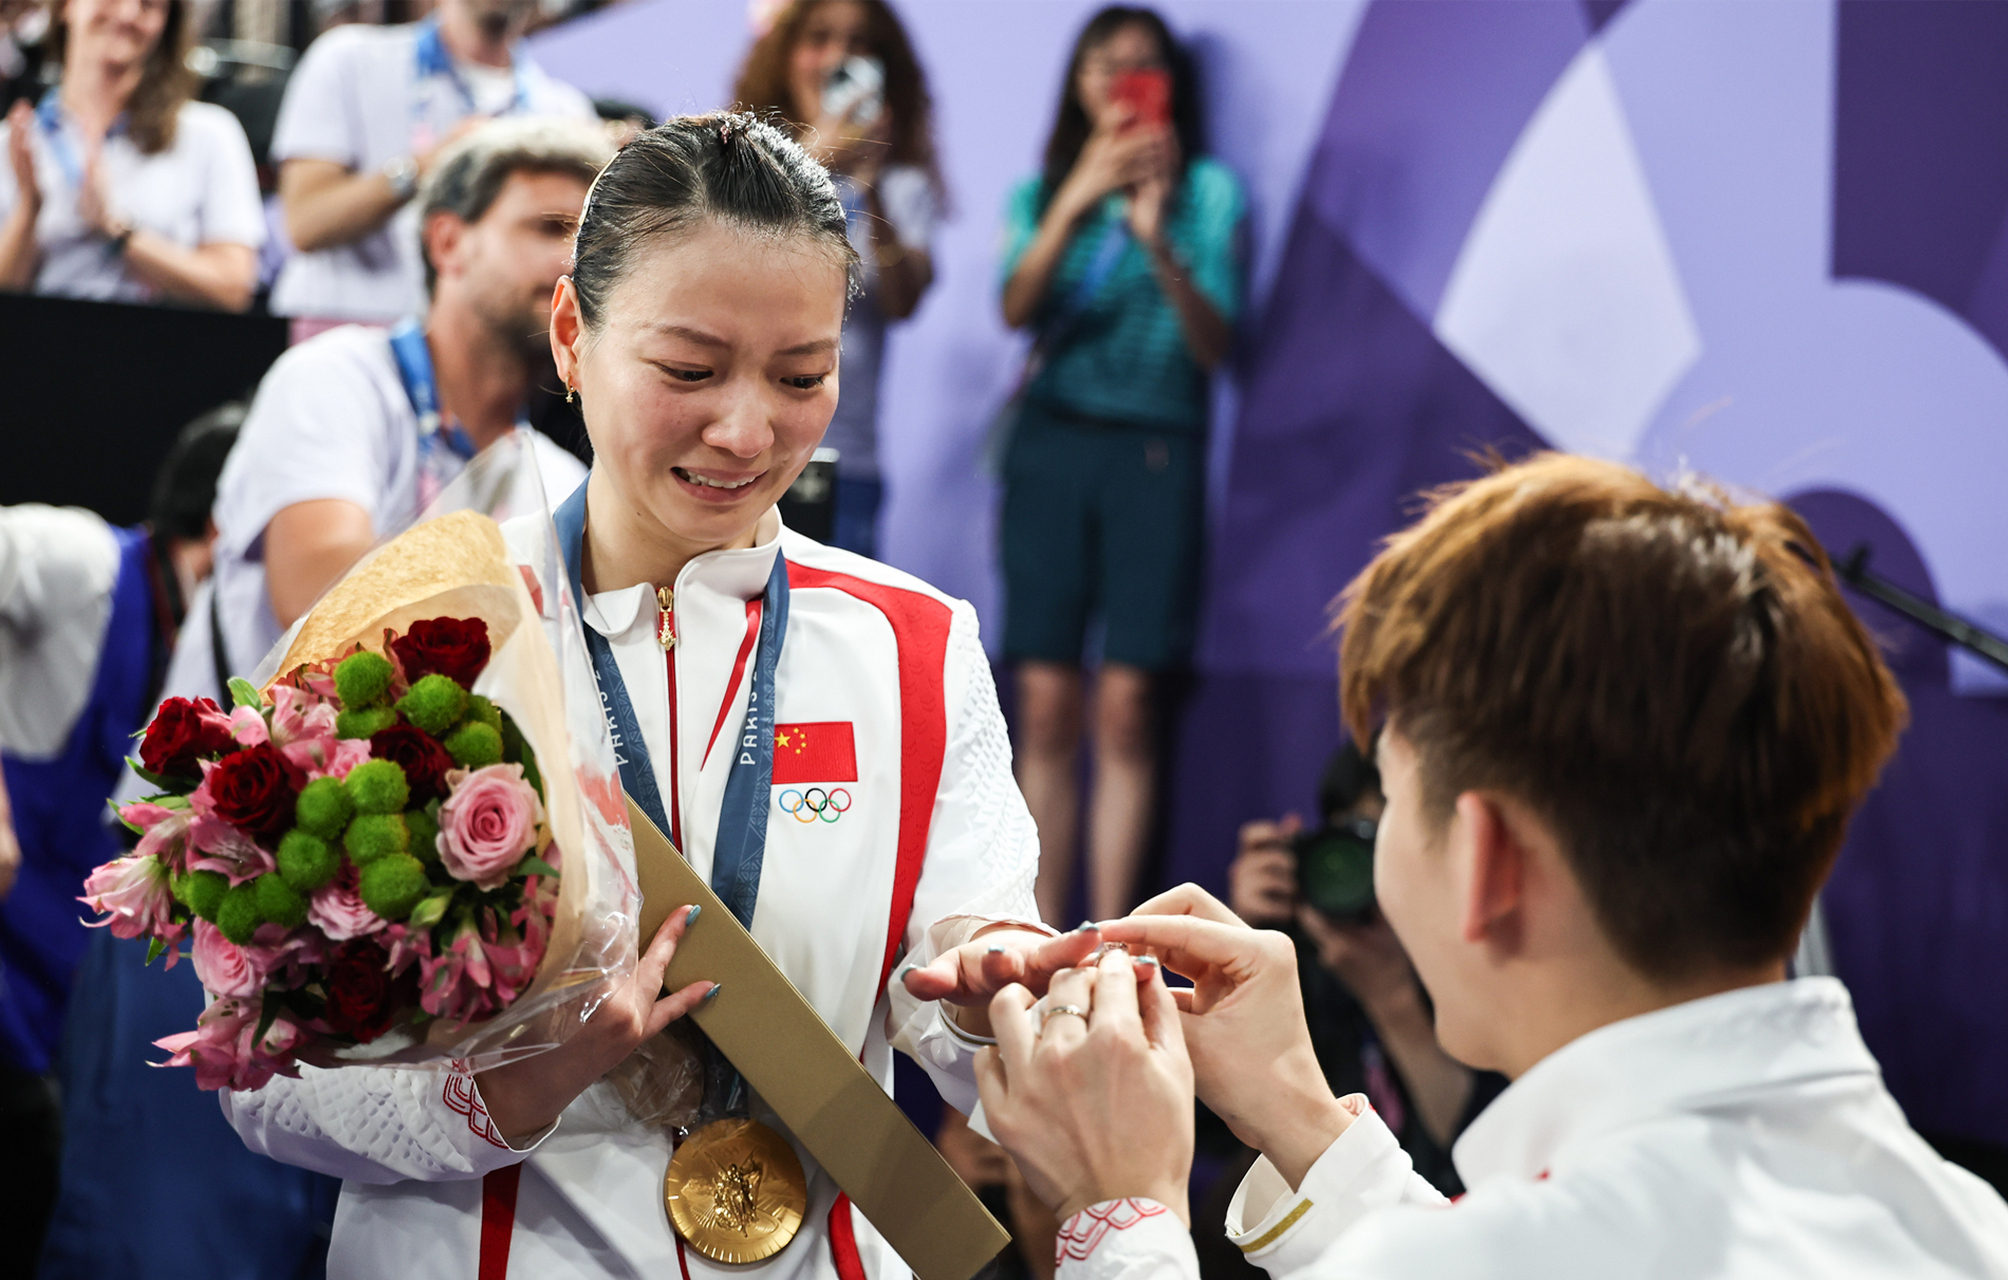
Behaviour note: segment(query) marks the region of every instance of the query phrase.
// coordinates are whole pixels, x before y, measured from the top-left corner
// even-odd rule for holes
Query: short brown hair
[[[497,198],[509,178],[516,173],[555,173],[573,177],[590,187],[614,154],[611,145],[600,127],[565,118],[543,117],[509,117],[485,123],[454,143],[438,158],[418,194],[421,228],[437,213],[451,213],[467,223],[479,222]],[[436,287],[436,270],[421,233],[420,245],[428,294]]]
[[[1682,980],[1717,968],[1758,966],[1788,956],[1841,843],[1850,813],[1875,780],[1908,716],[1904,698],[1867,632],[1842,599],[1826,554],[1798,515],[1776,502],[1738,503],[1698,483],[1672,492],[1615,463],[1549,453],[1431,493],[1422,519],[1393,537],[1340,598],[1342,707],[1350,730],[1363,743],[1386,722],[1416,749],[1425,810],[1444,820],[1462,791],[1492,788],[1516,797],[1551,824],[1606,934],[1627,963],[1654,980]]]

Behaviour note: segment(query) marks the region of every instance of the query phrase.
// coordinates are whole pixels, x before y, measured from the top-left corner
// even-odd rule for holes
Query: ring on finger
[[[1069,1004],[1064,1004],[1050,1007],[1044,1013],[1044,1022],[1050,1022],[1052,1017],[1064,1015],[1078,1017],[1085,1023],[1088,1017],[1088,1010],[1079,1005]]]

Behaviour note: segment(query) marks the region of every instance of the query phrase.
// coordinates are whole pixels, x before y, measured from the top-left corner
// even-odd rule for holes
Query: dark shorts
[[[1191,655],[1197,613],[1204,510],[1204,437],[1159,428],[1067,419],[1026,404],[1006,449],[1000,540],[1006,603],[1004,657],[1080,664],[1089,619],[1098,614],[1105,620],[1104,660],[1156,671],[1184,665]]]

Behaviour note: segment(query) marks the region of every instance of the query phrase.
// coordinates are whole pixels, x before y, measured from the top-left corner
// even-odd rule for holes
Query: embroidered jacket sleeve
[[[1061,1227],[1056,1240],[1057,1280],[1199,1280],[1199,1265],[1191,1235],[1179,1217],[1166,1206],[1148,1199],[1127,1198],[1095,1204],[1069,1218]]]
[[[1012,774],[1010,743],[973,609],[962,601],[953,606],[943,674],[946,745],[926,854],[906,932],[907,962],[922,965],[967,940],[986,925],[1007,920],[1042,929],[1032,889],[1038,862],[1038,835]],[[888,1040],[922,1064],[946,1101],[967,1113],[977,1105],[972,1058],[982,1044],[953,1025],[936,1002],[920,1002],[907,993],[896,972],[889,982]]]
[[[1238,1189],[1226,1213],[1227,1233],[1248,1259],[1278,1278],[1304,1269],[1317,1260],[1329,1246],[1375,1210],[1396,1204],[1447,1205],[1447,1199],[1414,1171],[1411,1160],[1392,1133],[1362,1095],[1351,1095],[1342,1101],[1357,1117],[1310,1169],[1294,1192],[1266,1157],[1258,1160]]]
[[[307,1066],[296,1080],[278,1076],[254,1093],[220,1092],[223,1113],[250,1149],[288,1164],[361,1183],[386,1184],[404,1180],[441,1181],[476,1178],[520,1161],[557,1126],[512,1149],[492,1123],[471,1074],[458,1070],[350,1067],[323,1069]]]

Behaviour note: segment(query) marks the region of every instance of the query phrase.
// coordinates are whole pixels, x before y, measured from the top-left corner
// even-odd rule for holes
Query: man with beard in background
[[[296,251],[280,273],[270,301],[273,311],[293,317],[295,343],[342,321],[390,324],[424,307],[417,192],[452,144],[483,121],[504,117],[555,117],[594,121],[595,111],[583,93],[544,74],[519,46],[536,0],[441,0],[433,14],[418,23],[385,27],[355,23],[333,28],[309,48],[289,80],[272,142],[287,232]]]
[[[590,183],[610,154],[598,127],[552,119],[485,124],[442,154],[421,198],[429,310],[391,331],[355,325],[333,329],[287,351],[263,379],[216,487],[213,577],[193,596],[165,682],[166,695],[227,700],[226,678],[251,671],[291,623],[378,540],[403,531],[478,452],[513,435],[529,448],[552,502],[572,492],[585,477],[579,461],[521,421],[524,402],[540,372],[549,374],[549,308]],[[277,1185],[270,1162],[247,1151],[187,1072],[153,1070],[154,1040],[192,1025],[184,970],[164,977],[129,947],[83,974],[72,1000],[66,1078],[83,1082],[64,1100],[67,1137],[52,1242],[40,1273],[49,1280],[119,1275],[218,1280],[318,1273],[333,1205],[331,1192]],[[535,498],[510,488],[498,496],[502,515]],[[162,1176],[171,1165],[202,1169],[200,1180]]]

